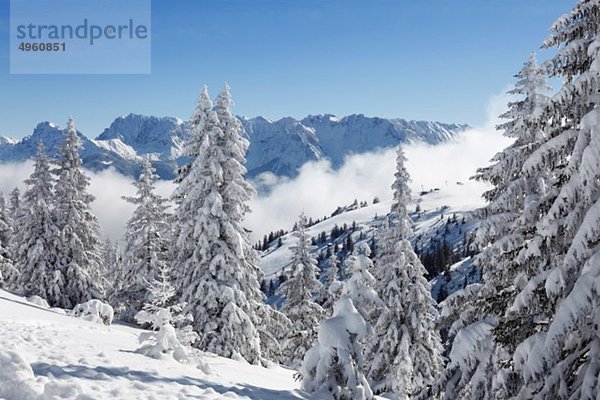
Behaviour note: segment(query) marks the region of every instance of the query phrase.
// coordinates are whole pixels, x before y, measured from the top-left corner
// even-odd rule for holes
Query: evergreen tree
[[[11,193],[9,203],[10,213],[15,219],[18,214],[21,207],[20,206],[21,197],[19,189],[15,187]]]
[[[514,325],[526,326],[528,335],[517,347],[513,356],[516,371],[525,383],[518,393],[520,397],[575,399],[594,399],[600,396],[599,374],[600,368],[600,290],[598,284],[600,273],[600,164],[600,110],[598,106],[600,73],[600,2],[596,0],[579,0],[570,13],[559,18],[552,28],[552,33],[544,43],[545,47],[558,47],[557,53],[547,64],[551,76],[563,78],[565,83],[539,118],[540,123],[546,128],[548,138],[530,158],[524,168],[527,176],[546,169],[552,174],[551,204],[548,210],[543,209],[542,219],[537,225],[535,235],[520,255],[530,269],[507,313]]]
[[[446,314],[455,317],[449,328],[449,339],[454,342],[447,367],[439,382],[448,396],[452,395],[479,398],[493,397],[508,398],[520,384],[511,366],[512,360],[510,355],[527,325],[507,327],[511,324],[504,316],[519,287],[526,283],[527,268],[519,263],[518,255],[532,238],[541,210],[547,209],[546,188],[551,177],[544,169],[532,174],[524,174],[523,170],[533,155],[545,140],[545,135],[536,122],[549,100],[544,94],[549,90],[543,69],[538,66],[533,54],[516,76],[518,80],[509,94],[520,95],[519,99],[508,104],[509,110],[500,116],[507,121],[497,127],[508,137],[515,138],[514,143],[495,156],[491,166],[479,169],[474,179],[491,183],[494,187],[483,194],[488,203],[485,208],[478,210],[479,217],[482,221],[476,237],[476,245],[483,249],[475,258],[475,263],[483,272],[483,285],[474,285],[463,295],[452,296],[444,302]]]
[[[374,289],[376,281],[371,272],[373,265],[373,261],[369,258],[370,252],[370,247],[365,243],[360,243],[356,248],[354,252],[347,260],[347,265],[349,276],[344,282],[342,294],[350,298],[354,306],[363,317],[367,323],[368,331],[372,330],[372,326],[381,310],[383,303]]]
[[[122,287],[123,277],[123,269],[121,257],[121,252],[118,241],[113,243],[113,242],[108,236],[104,241],[101,248],[101,259],[106,278],[106,296],[109,303],[114,304],[117,302],[116,296]]]
[[[377,261],[377,291],[385,306],[380,314],[366,352],[371,360],[368,373],[372,388],[376,393],[393,392],[398,398],[407,399],[433,381],[443,367],[441,340],[436,330],[435,322],[437,315],[435,302],[431,296],[431,288],[425,277],[426,271],[415,253],[409,240],[412,235],[411,223],[407,208],[410,201],[409,176],[404,166],[406,160],[401,147],[397,154],[397,168],[393,185],[394,199],[391,210],[391,217],[396,218],[396,223],[386,229],[381,240]]]
[[[4,195],[0,192],[0,287],[11,288],[15,285],[18,277],[18,272],[13,263],[13,257],[11,249],[11,245],[13,237],[13,221],[10,215],[8,207],[5,200]]]
[[[47,300],[51,306],[57,306],[61,304],[61,299],[64,287],[64,279],[61,271],[57,265],[56,242],[59,232],[53,220],[51,213],[51,204],[54,198],[52,190],[54,179],[51,173],[49,161],[44,152],[44,146],[40,141],[34,161],[34,171],[25,182],[27,188],[23,196],[22,206],[15,224],[14,250],[16,267],[19,272],[17,289],[26,296],[37,295]]]
[[[122,304],[120,312],[122,318],[128,321],[133,321],[133,316],[142,309],[143,304],[147,302],[149,294],[146,281],[152,281],[158,270],[168,263],[169,228],[166,199],[155,193],[155,170],[147,157],[142,164],[142,171],[138,181],[134,184],[137,189],[137,197],[122,197],[128,202],[137,206],[127,225],[127,229],[125,237],[126,243],[124,257],[122,288],[118,297]]]
[[[363,371],[364,365],[361,342],[365,339],[368,329],[363,318],[353,305],[352,300],[345,294],[335,303],[333,315],[321,323],[318,333],[318,340],[312,348],[306,353],[300,373],[302,377],[302,389],[308,392],[328,392],[337,400],[367,400],[372,399],[373,395]]]
[[[0,192],[0,243],[7,249],[10,245],[11,239],[14,233],[13,227],[14,223],[13,219],[11,215],[9,206],[6,201],[3,193]]]
[[[185,346],[197,340],[197,336],[188,324],[192,321],[192,316],[183,312],[185,303],[173,304],[175,290],[171,282],[170,271],[168,264],[164,262],[154,264],[156,268],[153,272],[152,282],[146,280],[147,290],[146,300],[142,309],[136,313],[135,320],[141,325],[149,325],[154,332],[143,332],[140,336],[140,341],[144,344],[136,351],[154,358],[162,358],[166,355],[171,356],[178,361],[184,361],[188,356]],[[151,172],[151,167],[144,166],[144,173]]]
[[[328,259],[328,267],[326,273],[326,281],[322,291],[321,302],[325,311],[330,315],[333,310],[333,306],[340,297],[341,294],[342,284],[339,279],[340,277],[340,272],[339,263],[336,255],[332,254]]]
[[[91,209],[91,202],[95,199],[87,190],[90,178],[82,172],[82,162],[79,154],[82,144],[75,128],[73,119],[69,117],[57,167],[53,172],[58,176],[55,187],[55,206],[53,210],[53,218],[60,232],[58,243],[58,263],[64,279],[64,284],[57,305],[63,308],[71,308],[88,300],[102,297],[101,284],[102,283],[99,234],[100,228],[96,218]]]
[[[313,299],[314,295],[320,291],[322,285],[317,279],[318,268],[314,257],[310,254],[311,240],[306,230],[307,222],[306,216],[302,213],[296,225],[298,230],[293,233],[298,242],[292,247],[291,276],[279,287],[279,293],[284,299],[280,310],[291,320],[292,326],[283,345],[283,354],[286,365],[295,368],[299,367],[305,354],[311,347],[316,338],[318,326],[324,314],[324,310]]]
[[[174,273],[177,278],[176,286],[194,318],[194,328],[200,336],[198,345],[201,349],[227,357],[241,357],[253,364],[261,362],[261,355],[258,325],[268,326],[268,321],[261,320],[261,308],[265,307],[259,285],[261,274],[258,267],[257,255],[249,244],[247,232],[241,224],[249,208],[247,204],[253,191],[252,187],[244,180],[244,158],[249,142],[241,136],[241,124],[229,111],[232,104],[227,85],[217,99],[214,110],[205,87],[200,96],[199,103],[192,118],[190,136],[183,153],[193,160],[180,170],[177,180],[178,184],[173,197],[176,203],[174,241]]]

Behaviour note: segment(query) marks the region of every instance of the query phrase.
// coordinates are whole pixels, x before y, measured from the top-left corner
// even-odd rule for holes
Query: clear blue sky
[[[247,116],[263,115],[268,118],[324,113],[343,115],[361,113],[372,116],[396,117],[476,124],[484,120],[487,99],[513,82],[512,77],[532,50],[538,49],[554,20],[571,9],[575,0],[312,0],[306,1],[274,0],[154,0],[152,12],[152,74],[145,75],[10,75],[8,53],[8,0],[1,0],[0,8],[0,134],[18,137],[29,134],[37,122],[48,120],[63,124],[69,114],[75,116],[78,128],[91,137],[98,135],[116,117],[130,112],[163,116],[189,117],[202,84],[206,83],[212,95],[216,95],[225,81],[229,83],[236,103],[235,113]]]

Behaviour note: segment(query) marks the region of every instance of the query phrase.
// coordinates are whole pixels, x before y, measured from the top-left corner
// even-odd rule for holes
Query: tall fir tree
[[[328,259],[328,265],[325,276],[325,283],[323,286],[321,297],[321,303],[326,313],[330,315],[333,311],[333,306],[341,296],[342,284],[340,280],[340,268],[338,259],[336,255],[332,254]]]
[[[53,171],[57,177],[55,188],[55,206],[53,210],[53,216],[59,231],[58,262],[64,278],[64,288],[58,303],[62,308],[69,308],[93,298],[102,298],[101,285],[102,281],[99,236],[100,228],[97,220],[91,209],[91,204],[95,197],[87,192],[91,180],[82,170],[82,162],[79,154],[82,144],[75,128],[73,118],[68,118],[57,168]]]
[[[314,297],[323,286],[316,277],[319,270],[315,259],[310,252],[311,239],[306,230],[307,218],[302,212],[296,225],[297,229],[293,234],[297,240],[296,244],[291,247],[292,255],[290,266],[291,271],[290,276],[280,287],[278,292],[283,298],[281,310],[293,324],[283,344],[283,355],[285,364],[293,368],[300,367],[304,354],[309,350],[316,338],[318,326],[322,319],[324,314],[323,308],[315,302]]]
[[[557,53],[547,64],[550,75],[562,78],[565,83],[554,97],[539,120],[549,134],[546,142],[532,155],[524,167],[527,174],[546,169],[554,178],[552,192],[554,200],[537,225],[535,236],[528,243],[524,253],[530,264],[535,264],[527,283],[519,292],[507,313],[511,319],[530,328],[526,339],[520,340],[513,356],[516,371],[524,382],[517,396],[523,398],[594,399],[600,397],[600,288],[599,284],[600,270],[600,114],[599,104],[600,86],[600,0],[579,0],[571,12],[559,18],[553,26],[551,34],[544,43],[544,47],[558,47]]]
[[[10,192],[9,204],[10,214],[14,217],[12,218],[16,218],[21,207],[20,206],[21,196],[20,191],[19,189],[15,187],[11,193]]]
[[[155,170],[152,166],[149,159],[145,158],[142,163],[142,171],[138,181],[134,184],[137,188],[136,197],[122,197],[128,202],[137,206],[127,224],[127,229],[125,237],[126,243],[124,254],[122,285],[118,298],[121,318],[133,322],[135,316],[149,300],[148,282],[152,282],[158,270],[170,262],[168,255],[169,248],[170,230],[167,200],[158,195],[155,190]]]
[[[101,248],[101,258],[106,278],[106,299],[111,304],[117,304],[118,302],[117,296],[122,287],[123,277],[123,271],[120,246],[118,241],[113,242],[109,236],[103,242]]]
[[[14,260],[11,245],[13,238],[13,220],[11,216],[3,193],[0,193],[0,286],[10,289],[13,288],[18,277],[18,271],[14,266]]]
[[[517,75],[515,87],[507,93],[520,97],[508,104],[508,111],[501,115],[505,122],[498,126],[505,136],[514,139],[514,143],[495,156],[490,166],[478,170],[474,179],[490,183],[494,187],[483,194],[488,204],[476,212],[482,221],[476,236],[476,243],[482,250],[475,258],[475,264],[481,269],[483,284],[473,286],[468,292],[469,298],[457,295],[444,302],[446,319],[452,319],[449,334],[450,340],[454,342],[446,370],[442,375],[446,394],[483,398],[494,396],[508,399],[521,383],[513,370],[511,355],[519,339],[523,339],[532,324],[519,322],[506,317],[507,310],[519,290],[527,284],[530,274],[527,266],[520,262],[519,255],[534,236],[536,225],[543,210],[547,210],[552,197],[546,193],[553,177],[544,169],[528,174],[522,172],[532,156],[546,140],[546,135],[537,122],[550,100],[545,94],[550,90],[547,83],[544,69],[538,66],[533,54]]]
[[[37,295],[47,300],[51,306],[61,306],[60,301],[64,285],[64,278],[57,264],[57,240],[59,233],[51,214],[51,205],[54,200],[53,189],[54,178],[51,173],[49,160],[44,153],[44,145],[40,142],[37,149],[37,154],[34,160],[34,170],[30,177],[25,181],[27,188],[24,193],[18,218],[15,222],[14,250],[16,267],[19,272],[17,290],[25,295]]]
[[[370,361],[368,375],[375,393],[392,392],[397,398],[407,399],[422,388],[430,384],[443,368],[442,349],[441,340],[435,326],[437,315],[436,304],[431,295],[431,288],[425,277],[427,272],[416,254],[409,240],[412,235],[411,221],[407,209],[410,200],[409,175],[404,165],[406,160],[402,148],[398,148],[395,180],[392,186],[394,197],[389,218],[396,220],[384,232],[380,241],[378,255],[376,260],[378,280],[376,286],[377,291],[384,304],[375,326],[373,338],[369,340],[366,352]]]
[[[178,178],[178,184],[173,196],[177,206],[175,213],[174,272],[178,278],[176,285],[183,301],[187,302],[194,319],[194,326],[200,337],[198,344],[201,349],[232,358],[241,357],[253,364],[261,362],[260,335],[257,327],[261,322],[261,311],[264,306],[259,284],[261,278],[256,254],[249,243],[248,232],[240,225],[249,209],[248,204],[253,189],[244,179],[245,153],[249,144],[241,135],[241,125],[230,110],[232,103],[227,85],[213,107],[205,88],[202,92],[192,120],[190,137],[185,147],[184,154],[192,158],[190,164],[181,169]]]

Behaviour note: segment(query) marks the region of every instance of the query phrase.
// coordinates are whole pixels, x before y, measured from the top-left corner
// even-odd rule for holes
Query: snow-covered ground
[[[415,237],[420,236],[427,242],[440,237],[439,233],[445,228],[447,219],[455,214],[458,220],[466,219],[466,225],[462,228],[462,232],[469,232],[476,228],[477,223],[470,215],[473,210],[484,205],[481,195],[483,190],[481,185],[475,182],[470,181],[463,183],[449,183],[439,188],[427,188],[424,194],[418,193],[413,193],[412,200],[408,210],[414,211],[418,203],[421,209],[420,213],[411,212],[414,225]],[[345,224],[350,227],[355,221],[358,228],[352,235],[356,243],[361,234],[367,241],[381,225],[386,223],[385,217],[389,212],[391,205],[391,199],[338,214],[310,227],[306,230],[310,236],[315,237],[321,232],[329,234],[335,225],[341,227]],[[267,279],[273,279],[284,268],[290,263],[292,253],[290,248],[295,245],[296,238],[290,233],[282,237],[282,246],[277,248],[274,242],[270,249],[264,252],[260,262],[260,266]],[[446,238],[451,243],[458,243],[462,238],[462,233],[452,231]],[[319,248],[315,245],[312,251],[317,252]]]
[[[139,329],[117,324],[110,326],[105,326],[68,316],[32,303],[0,289],[0,399],[15,400],[46,399],[76,399],[80,400],[103,399],[262,399],[268,400],[307,399],[315,398],[299,390],[299,383],[293,379],[294,371],[280,367],[265,368],[208,354],[201,358],[205,366],[200,368],[196,365],[178,363],[174,360],[156,360],[137,353]]]

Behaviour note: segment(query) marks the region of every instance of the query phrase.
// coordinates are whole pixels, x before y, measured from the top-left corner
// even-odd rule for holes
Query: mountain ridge
[[[243,134],[251,143],[247,156],[248,177],[253,178],[267,171],[279,176],[294,177],[302,165],[309,161],[330,160],[334,168],[341,167],[345,156],[392,147],[402,143],[424,142],[433,145],[450,141],[470,126],[462,124],[407,120],[399,118],[388,119],[354,114],[339,118],[331,114],[316,114],[298,120],[289,116],[274,121],[263,117],[238,117],[243,127]],[[176,169],[183,161],[181,155],[182,146],[189,132],[189,122],[173,117],[157,117],[131,113],[118,117],[93,140],[78,131],[83,143],[81,155],[85,167],[94,171],[101,171],[111,166],[123,174],[134,177],[139,174],[141,157],[149,156],[160,177],[164,179],[173,179]],[[56,156],[62,140],[62,130],[58,124],[46,121],[38,124],[31,134],[18,141],[0,135],[0,162],[16,162],[28,159],[35,155],[38,141],[43,141],[50,156]]]

